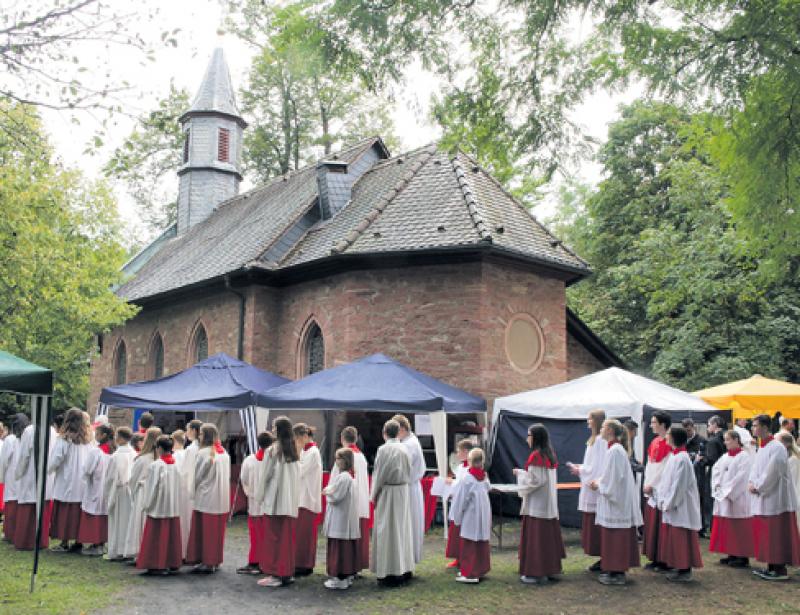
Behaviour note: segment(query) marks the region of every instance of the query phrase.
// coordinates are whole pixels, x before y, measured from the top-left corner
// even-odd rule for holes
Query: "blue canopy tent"
[[[256,396],[257,405],[268,408],[339,410],[356,410],[382,412],[429,413],[436,454],[437,466],[440,476],[446,476],[447,466],[447,428],[446,413],[483,413],[485,422],[486,404],[485,400],[419,372],[382,354],[374,354],[349,363],[324,370]]]
[[[256,394],[290,382],[289,380],[236,359],[224,353],[218,353],[185,370],[158,379],[108,387],[101,391],[99,415],[106,413],[108,406],[154,410],[194,411],[223,410],[239,410],[251,452],[255,452],[256,423],[255,416]]]

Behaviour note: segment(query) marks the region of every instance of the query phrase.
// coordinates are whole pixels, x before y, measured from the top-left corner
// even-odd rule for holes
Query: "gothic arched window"
[[[114,367],[114,384],[117,385],[126,383],[127,379],[127,354],[125,342],[121,340],[118,345],[115,353],[113,365]]]
[[[193,359],[196,363],[202,361],[208,358],[208,339],[206,331],[201,323],[196,329],[192,345],[193,349]]]
[[[325,360],[324,341],[322,331],[318,325],[315,323],[310,326],[306,335],[305,352],[305,359],[306,375],[309,375],[321,371],[325,368]]]
[[[164,350],[162,336],[158,333],[156,333],[151,348],[151,356],[150,360],[152,369],[153,378],[161,378],[164,373]]]

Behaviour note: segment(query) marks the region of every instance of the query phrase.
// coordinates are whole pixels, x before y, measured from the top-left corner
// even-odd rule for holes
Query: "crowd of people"
[[[712,503],[710,551],[722,554],[721,564],[742,569],[752,557],[768,566],[752,571],[764,580],[788,579],[787,565],[800,565],[800,537],[797,516],[800,453],[788,424],[773,437],[768,416],[754,417],[748,441],[716,415],[708,421],[710,439],[701,447],[692,445],[697,433],[692,423],[673,425],[669,413],[654,412],[650,426],[655,436],[648,448],[639,488],[636,475],[643,469],[630,450],[637,426],[609,419],[598,408],[586,418],[590,434],[582,464],[566,464],[580,481],[581,543],[585,553],[599,558],[590,568],[604,585],[626,585],[626,572],[640,565],[640,548],[649,561],[646,567],[677,583],[692,580],[692,569],[702,566],[698,536],[705,526],[702,502],[706,482]],[[137,434],[127,427],[114,428],[102,417],[92,426],[88,414],[73,408],[54,422],[47,476],[42,545],[58,552],[100,556],[134,565],[149,575],[169,576],[188,564],[194,574],[213,574],[223,562],[225,533],[231,506],[231,462],[215,425],[193,419],[184,430],[164,435],[148,412],[141,417]],[[257,575],[259,587],[282,587],[312,573],[317,563],[318,521],[325,497],[323,535],[327,538],[325,587],[346,590],[370,567],[379,584],[393,586],[408,582],[422,558],[424,518],[422,485],[425,465],[421,447],[406,416],[397,415],[383,425],[384,444],[378,449],[371,476],[354,427],[344,427],[329,480],[323,490],[323,462],[311,426],[278,417],[271,432],[257,434],[258,450],[243,461],[239,480],[248,501],[249,552],[239,574]],[[558,579],[566,553],[560,527],[557,492],[558,460],[545,426],[536,423],[528,428],[529,455],[523,467],[514,470],[521,499],[520,581],[540,586]],[[448,481],[449,508],[446,551],[459,583],[477,583],[490,572],[491,510],[484,452],[468,439],[457,442],[458,467]],[[0,481],[3,485],[4,538],[18,549],[33,549],[36,537],[36,486],[34,462],[34,429],[25,414],[17,414],[0,450]]]

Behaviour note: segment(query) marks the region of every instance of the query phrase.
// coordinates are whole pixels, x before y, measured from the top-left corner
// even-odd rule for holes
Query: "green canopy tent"
[[[31,396],[31,418],[35,429],[34,448],[34,458],[36,462],[37,497],[37,528],[30,591],[34,590],[36,576],[38,569],[45,495],[46,475],[49,448],[51,413],[50,399],[53,391],[53,372],[6,352],[0,350],[0,391]]]

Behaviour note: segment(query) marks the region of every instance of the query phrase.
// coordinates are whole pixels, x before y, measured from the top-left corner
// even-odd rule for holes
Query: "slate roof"
[[[431,145],[377,163],[358,179],[352,189],[351,201],[332,219],[316,222],[277,263],[267,259],[264,254],[292,225],[317,205],[317,175],[313,165],[224,202],[205,220],[165,244],[117,293],[130,300],[153,296],[248,267],[281,272],[341,255],[357,255],[482,247],[525,257],[547,266],[566,269],[578,277],[589,273],[589,265],[561,244],[471,158],[460,153],[453,157]],[[370,147],[382,147],[382,142],[374,137],[341,152],[337,157],[351,163]]]
[[[189,114],[199,112],[216,112],[240,118],[240,114],[235,101],[234,91],[229,71],[222,48],[216,48],[213,52],[201,85],[190,108],[182,117],[186,117]]]

